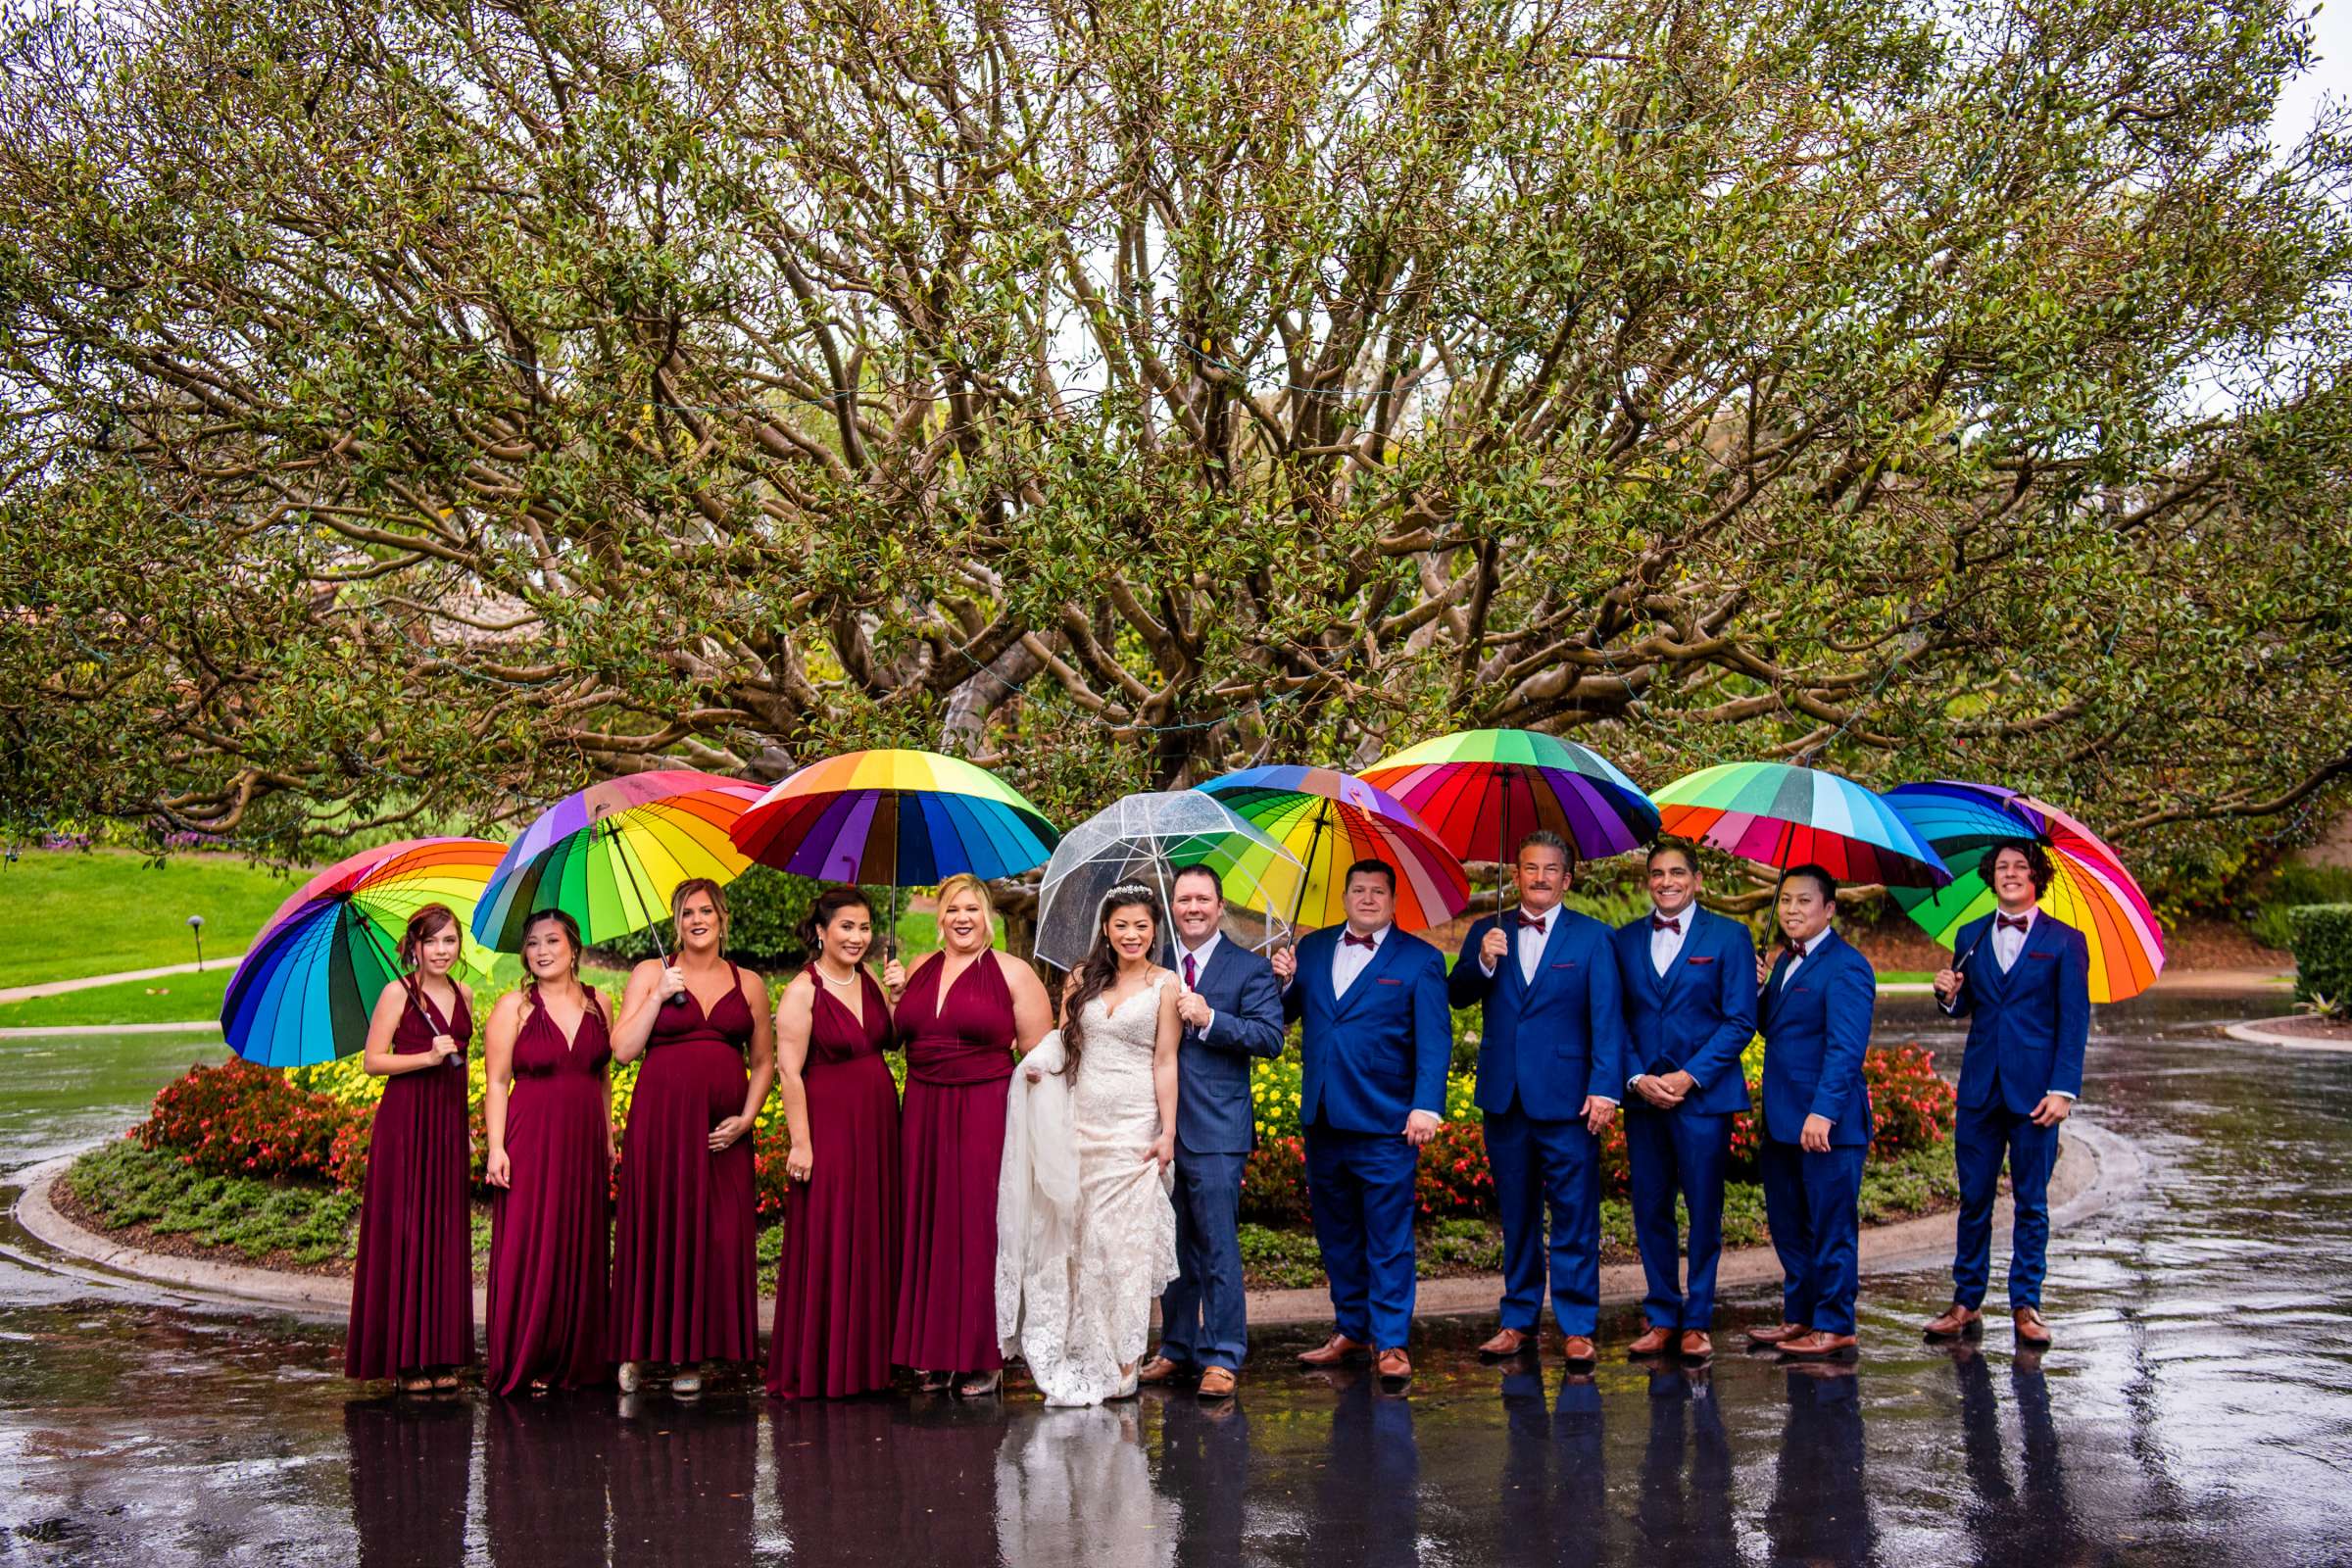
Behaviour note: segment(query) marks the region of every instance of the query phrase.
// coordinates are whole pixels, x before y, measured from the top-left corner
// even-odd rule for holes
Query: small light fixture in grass
[[[201,914],[192,914],[187,917],[187,923],[191,930],[195,942],[196,965],[199,972],[203,971],[202,941],[201,935],[204,919]]]

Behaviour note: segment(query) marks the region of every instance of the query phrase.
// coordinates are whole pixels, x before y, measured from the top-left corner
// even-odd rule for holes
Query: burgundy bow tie
[[[1682,930],[1680,918],[1670,918],[1653,915],[1650,921],[1652,931],[1670,930],[1680,934]]]
[[[2022,933],[2030,929],[2031,916],[2012,916],[2005,913],[1996,914],[1997,926],[2002,929],[2014,929]]]
[[[1802,945],[1793,941],[1784,942],[1783,949],[1785,957],[1791,962],[1801,959],[1804,956],[1804,949]]]
[[[1540,932],[1544,930],[1546,924],[1545,916],[1527,916],[1522,914],[1517,917],[1517,924],[1523,928],[1533,929]]]
[[[1343,940],[1346,945],[1360,946],[1368,950],[1376,948],[1376,938],[1371,935],[1359,935],[1350,931],[1344,934]]]

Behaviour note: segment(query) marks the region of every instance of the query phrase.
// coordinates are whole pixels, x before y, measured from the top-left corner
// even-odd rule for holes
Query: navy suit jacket
[[[1872,1033],[1876,992],[1875,969],[1861,954],[1832,930],[1784,986],[1787,954],[1776,960],[1757,1005],[1766,1048],[1761,1088],[1767,1135],[1776,1142],[1797,1144],[1806,1116],[1820,1113],[1832,1122],[1832,1146],[1867,1145],[1873,1136],[1874,1122],[1862,1062]]]
[[[1626,1077],[1685,1070],[1696,1082],[1682,1106],[1702,1114],[1732,1114],[1750,1108],[1740,1058],[1756,1032],[1757,994],[1754,979],[1755,947],[1745,924],[1708,911],[1693,904],[1684,918],[1688,922],[1679,954],[1661,978],[1651,963],[1648,914],[1616,929],[1615,942],[1631,1046]]]
[[[1582,1117],[1587,1095],[1597,1094],[1616,1102],[1624,1100],[1628,1046],[1617,963],[1607,926],[1587,915],[1561,907],[1546,933],[1532,987],[1525,979],[1515,951],[1497,962],[1494,976],[1484,974],[1478,954],[1487,932],[1496,927],[1497,916],[1484,917],[1470,927],[1448,980],[1448,995],[1454,1006],[1483,1005],[1475,1102],[1483,1111],[1501,1112],[1517,1101],[1529,1116],[1549,1121]]]
[[[1197,1153],[1246,1153],[1254,1147],[1254,1121],[1250,1097],[1251,1059],[1280,1055],[1286,1029],[1281,991],[1266,957],[1222,937],[1194,987],[1213,1010],[1207,1032],[1185,1027],[1180,1042],[1177,1133],[1179,1148]],[[1180,974],[1184,956],[1178,948],[1174,962]]]
[[[1345,925],[1319,929],[1297,944],[1295,978],[1284,994],[1285,1019],[1299,1021],[1302,1068],[1299,1119],[1302,1128],[1321,1120],[1337,1130],[1402,1134],[1410,1111],[1419,1107],[1443,1116],[1452,1039],[1443,956],[1431,944],[1392,927],[1344,998],[1333,996],[1332,959]]]
[[[2029,1115],[2049,1092],[2080,1095],[2089,1024],[2087,944],[2081,931],[2041,911],[2036,912],[2018,959],[2005,974],[2001,971],[1988,932],[1991,914],[1962,926],[1955,940],[1954,954],[1966,956],[1962,984],[1949,1012],[1971,1017],[1958,1087],[1958,1104],[1974,1109],[1989,1103],[1996,1089],[2011,1113]]]

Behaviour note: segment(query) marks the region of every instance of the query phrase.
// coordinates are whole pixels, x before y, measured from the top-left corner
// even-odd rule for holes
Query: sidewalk
[[[16,1219],[34,1240],[77,1262],[163,1287],[172,1295],[226,1305],[273,1309],[310,1317],[335,1320],[348,1316],[351,1285],[347,1278],[305,1275],[143,1250],[82,1228],[58,1211],[49,1195],[72,1155],[32,1168],[14,1210]],[[2090,1123],[2069,1121],[2050,1191],[2053,1229],[2076,1225],[2138,1186],[2142,1170],[2137,1152],[2126,1139]],[[1860,1238],[1860,1266],[1865,1274],[1905,1270],[1949,1259],[1957,1214],[1947,1211],[1866,1230]],[[1493,1313],[1502,1286],[1496,1275],[1420,1281],[1417,1292],[1416,1317]],[[1327,1322],[1331,1307],[1325,1289],[1251,1290],[1248,1309],[1252,1324],[1267,1326]],[[1782,1270],[1771,1247],[1727,1250],[1720,1264],[1719,1285],[1725,1292],[1778,1281]],[[1645,1293],[1640,1264],[1628,1262],[1603,1267],[1600,1292],[1604,1305],[1639,1300]],[[771,1323],[773,1300],[762,1295],[760,1311],[763,1333]],[[1995,1216],[1996,1230],[2008,1224],[2009,1200],[2004,1196]],[[476,1287],[476,1321],[487,1315],[482,1291]]]
[[[0,988],[0,1004],[20,1002],[118,984],[235,966],[244,956],[241,953],[209,958],[202,963],[188,962],[116,973],[46,982],[29,985]]]

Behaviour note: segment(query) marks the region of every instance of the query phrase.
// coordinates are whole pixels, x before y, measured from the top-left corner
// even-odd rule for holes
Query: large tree
[[[1734,755],[1807,756],[1877,780],[1956,772],[2033,785],[2131,833],[2279,811],[2320,798],[2352,757],[2349,145],[2333,118],[2291,148],[2266,134],[2280,83],[2309,65],[2306,28],[2281,0],[1568,0],[1527,4],[1242,0],[575,0],[554,5],[429,0],[31,0],[0,43],[0,378],[10,415],[0,519],[0,809],[13,825],[110,815],[282,845],[390,817],[494,815],[659,757],[767,777],[829,748],[895,741],[949,748],[1000,767],[1056,813],[1266,757],[1352,762],[1455,724],[1575,731],[1651,783]]]

